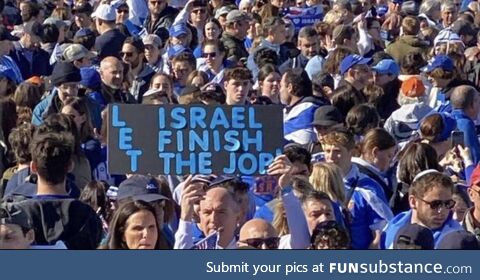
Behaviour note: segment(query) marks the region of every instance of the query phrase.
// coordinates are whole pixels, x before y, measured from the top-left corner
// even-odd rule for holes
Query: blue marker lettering
[[[232,127],[236,129],[241,129],[245,128],[245,107],[236,107],[236,106],[232,108]]]
[[[211,163],[211,161],[212,153],[208,152],[201,152],[199,153],[198,168],[198,173],[201,174],[206,174],[204,175],[212,174]]]
[[[127,150],[132,149],[132,145],[131,140],[132,142],[132,137],[131,135],[133,131],[133,129],[128,127],[121,127],[119,131],[119,149],[123,150]]]
[[[201,128],[206,128],[207,126],[205,122],[206,115],[206,111],[205,108],[201,107],[191,107],[190,110],[190,126],[193,130],[194,129],[198,126],[197,125]]]
[[[185,128],[187,121],[186,123],[185,114],[185,108],[181,107],[176,107],[171,110],[171,116],[174,121],[171,122],[170,126],[175,129],[181,129]]]
[[[203,130],[202,132],[202,136],[201,136],[196,132],[192,130],[190,131],[189,132],[189,151],[191,152],[195,151],[197,146],[203,151],[206,152],[209,150],[209,135],[207,130]]]
[[[138,169],[138,156],[142,155],[142,151],[140,150],[130,150],[126,151],[126,153],[130,158],[130,168],[132,172],[136,172]]]
[[[231,145],[226,144],[225,143],[224,148],[226,151],[233,152],[238,151],[240,148],[241,144],[239,140],[238,141],[239,132],[234,130],[230,130],[225,132],[225,141]]]
[[[249,151],[249,145],[254,143],[256,151],[259,152],[263,150],[263,132],[260,130],[255,131],[255,137],[251,138],[249,138],[249,131],[247,130],[243,130],[242,133],[242,137],[243,151]]]
[[[210,124],[210,128],[213,129],[217,128],[217,126],[222,126],[226,129],[230,128],[229,127],[229,123],[225,114],[225,113],[221,107],[217,107],[219,108],[216,108],[213,114],[212,119]]]
[[[159,153],[159,158],[162,159],[163,159],[163,174],[171,174],[171,163],[170,165],[171,160],[175,157],[175,154],[173,153]]]
[[[161,130],[160,132],[159,130],[158,141],[158,152],[162,152],[165,150],[165,146],[172,143],[171,136],[172,136],[172,132],[170,131]]]
[[[261,123],[256,122],[255,117],[255,107],[250,106],[249,108],[248,106],[249,120],[249,128],[254,129],[259,129],[263,127]]]
[[[119,110],[118,105],[113,105],[112,108],[112,126],[115,127],[122,127],[126,126],[126,123],[124,121],[120,121],[119,118]]]
[[[249,175],[254,174],[258,167],[257,159],[256,158],[253,154],[248,153],[244,153],[239,156],[238,161],[238,166],[239,172],[240,174]],[[250,161],[250,168],[248,168],[247,163],[245,162]]]

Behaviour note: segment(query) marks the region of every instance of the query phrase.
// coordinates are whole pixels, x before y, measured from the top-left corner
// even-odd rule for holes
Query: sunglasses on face
[[[196,10],[192,10],[192,13],[198,14],[198,13],[202,14],[206,13],[206,10],[204,9],[198,9]]]
[[[133,55],[133,53],[131,52],[122,52],[120,53],[121,57],[126,57],[124,56],[128,57],[132,57]]]
[[[450,210],[451,209],[455,206],[456,202],[452,199],[448,200],[440,200],[426,201],[420,198],[417,198],[420,200],[429,205],[432,210],[438,210],[442,207],[446,207],[445,208]]]
[[[246,239],[239,242],[245,243],[249,246],[258,249],[260,249],[263,244],[269,249],[278,249],[280,238],[276,237],[271,237],[269,238],[254,238]]]
[[[153,6],[162,4],[162,1],[150,1],[150,4]]]
[[[121,14],[124,13],[129,13],[129,10],[125,9],[119,9],[121,10],[117,10],[117,13]]]
[[[210,57],[215,58],[216,56],[216,52],[213,52],[209,53],[205,53],[202,55],[206,58]]]

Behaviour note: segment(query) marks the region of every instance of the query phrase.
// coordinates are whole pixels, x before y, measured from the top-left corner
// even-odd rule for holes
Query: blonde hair
[[[310,175],[309,180],[315,190],[325,192],[329,196],[332,201],[342,204],[344,203],[345,199],[344,185],[342,177],[340,168],[333,164],[320,162],[314,164],[311,176]]]
[[[274,216],[272,221],[272,225],[276,230],[277,231],[279,236],[281,236],[289,234],[289,229],[287,219],[285,213],[285,209],[283,205],[283,203],[281,199],[277,199],[275,203],[273,208]]]

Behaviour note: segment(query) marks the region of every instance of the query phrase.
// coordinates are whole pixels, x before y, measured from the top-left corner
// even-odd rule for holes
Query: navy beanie
[[[76,82],[80,82],[81,81],[81,77],[80,70],[71,63],[65,62],[57,62],[54,67],[52,74],[50,77],[51,82],[54,86],[58,86],[64,83]]]

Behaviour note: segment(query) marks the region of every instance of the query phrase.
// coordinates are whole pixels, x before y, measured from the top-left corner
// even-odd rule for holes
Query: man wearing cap
[[[450,97],[450,102],[453,110],[452,115],[457,122],[457,129],[464,133],[464,146],[469,148],[472,154],[474,164],[477,164],[480,160],[480,143],[477,136],[474,120],[476,120],[480,111],[480,94],[474,87],[468,86],[458,86],[453,91]]]
[[[126,38],[124,34],[117,29],[115,23],[116,13],[114,7],[110,5],[106,4],[100,4],[92,15],[95,19],[95,22],[97,30],[100,35],[96,39],[94,48],[98,52],[98,56],[100,60],[106,57],[110,56],[114,56],[119,57],[119,53],[121,52],[122,46]]]
[[[32,172],[37,174],[37,190],[33,198],[19,202],[18,206],[23,208],[32,219],[35,232],[35,243],[39,245],[52,245],[59,241],[63,241],[68,249],[96,249],[100,243],[102,232],[102,223],[93,209],[88,205],[69,196],[66,191],[66,181],[67,173],[73,170],[74,139],[70,133],[50,132],[46,126],[36,131],[31,144],[32,161],[30,165]]]
[[[64,61],[67,62],[72,63],[76,68],[80,69],[84,67],[88,67],[92,65],[92,60],[95,56],[96,55],[92,52],[88,51],[83,45],[77,44],[71,44],[64,50],[63,55]]]
[[[473,204],[473,207],[469,209],[465,215],[464,219],[462,224],[465,230],[471,233],[476,235],[477,238],[480,242],[480,166],[477,166],[472,173],[469,181],[470,185],[468,189],[468,193],[469,197]]]
[[[162,43],[161,38],[154,34],[149,34],[143,38],[143,43],[145,47],[145,58],[150,66],[154,69],[155,72],[161,72],[164,66],[163,60],[161,55]]]
[[[123,44],[121,55],[124,63],[128,64],[130,68],[130,73],[133,79],[129,92],[134,96],[138,103],[142,103],[142,99],[143,95],[149,88],[151,79],[155,73],[153,69],[145,60],[145,46],[140,38],[132,37],[128,37]]]
[[[404,57],[409,53],[416,52],[420,53],[424,53],[428,46],[428,42],[424,42],[418,37],[420,30],[420,24],[419,20],[415,17],[410,16],[406,16],[402,21],[402,27],[403,35],[400,36],[397,41],[394,42],[387,46],[386,52],[394,58],[398,63],[402,63]]]
[[[185,24],[189,24],[190,26],[195,28],[198,42],[204,42],[204,29],[206,21],[208,17],[207,2],[206,0],[189,0],[186,4],[184,8],[180,11],[176,18],[173,24],[177,24],[181,23]]]
[[[94,26],[94,22],[92,19],[93,7],[87,2],[83,2],[76,4],[72,9],[72,14],[74,18],[74,24],[71,24],[69,31],[71,34],[75,34],[79,29],[86,28],[93,28]]]
[[[340,64],[340,73],[343,77],[343,81],[340,82],[340,86],[342,83],[350,84],[354,90],[354,93],[358,96],[363,96],[363,90],[369,81],[370,75],[370,70],[369,63],[371,62],[371,58],[365,58],[355,54],[351,54],[353,55],[349,55],[342,60]]]
[[[11,42],[18,40],[18,38],[11,36],[10,32],[3,26],[0,26],[0,65],[4,66],[11,69],[14,73],[15,77],[15,81],[19,84],[24,81],[21,72],[16,63],[12,58],[8,55],[13,47],[13,43]]]
[[[216,10],[214,16],[219,22],[223,30],[225,30],[226,18],[229,12],[236,8],[237,7],[233,8],[230,6],[223,6],[217,9]]]
[[[168,5],[168,0],[148,0],[148,4],[149,14],[144,22],[143,26],[146,30],[148,34],[155,34],[161,38],[162,42],[166,42],[169,37],[168,30],[173,23],[175,18],[178,13],[178,10]]]
[[[28,79],[33,76],[46,76],[50,75],[52,70],[49,61],[50,57],[48,53],[40,48],[40,43],[43,36],[43,26],[36,21],[27,23],[24,27],[24,33],[18,42],[14,42],[14,48],[11,52],[10,55],[19,67],[20,70],[24,79]]]
[[[400,229],[408,224],[418,224],[428,228],[432,231],[436,248],[438,248],[439,243],[446,234],[453,231],[462,230],[462,226],[452,218],[451,211],[456,202],[452,199],[454,185],[451,179],[446,175],[431,169],[420,172],[413,180],[413,182],[409,189],[408,199],[411,210],[403,212],[394,217],[387,225],[382,233],[380,245],[381,249],[392,249],[394,244],[395,238]]]
[[[54,69],[50,78],[51,82],[55,87],[50,94],[35,107],[32,117],[32,124],[39,126],[46,117],[52,114],[60,112],[64,102],[70,97],[76,97],[78,94],[78,84],[81,80],[80,70],[71,63],[67,62],[59,62],[55,64]]]
[[[400,72],[400,68],[398,64],[395,60],[391,59],[384,59],[379,61],[376,65],[372,67],[373,77],[374,84],[382,87],[384,94],[379,99],[377,105],[377,109],[380,116],[382,120],[387,119],[392,113],[394,111],[399,108],[397,101],[399,90],[401,83],[398,78]]]
[[[304,147],[311,153],[313,161],[317,161],[323,157],[322,153],[323,151],[321,144],[322,139],[325,135],[334,130],[343,126],[344,119],[340,111],[335,107],[331,105],[325,105],[319,107],[315,112],[314,118],[312,123],[314,131],[316,135],[316,141],[311,141]]]
[[[412,136],[416,135],[419,124],[422,119],[434,109],[427,105],[425,102],[426,98],[425,93],[425,88],[420,78],[414,76],[402,82],[400,93],[398,97],[398,102],[401,107],[392,113],[390,117],[386,121],[384,127],[396,140],[402,147]]]
[[[23,209],[15,205],[9,204],[2,204],[0,207],[0,250],[10,250],[29,249],[31,244],[35,241],[35,233],[33,229],[33,224],[30,217],[25,212]]]
[[[226,51],[226,58],[232,61],[239,62],[248,58],[249,54],[245,47],[244,43],[250,24],[250,17],[246,14],[237,10],[233,10],[228,13],[226,19],[225,28],[221,39],[225,45]]]

